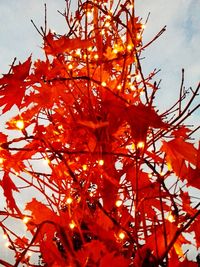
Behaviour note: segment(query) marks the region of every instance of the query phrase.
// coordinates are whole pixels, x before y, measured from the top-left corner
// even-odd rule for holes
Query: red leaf
[[[8,142],[7,141],[7,135],[6,135],[1,132],[0,133],[0,144]]]
[[[25,79],[27,78],[31,65],[31,57],[30,57],[23,63],[19,63],[19,65],[13,66],[12,69],[12,73],[10,74],[5,74],[0,80],[0,85],[2,85],[2,87],[0,91],[0,107],[4,106],[3,111],[4,112],[5,112],[11,109],[13,105],[15,105],[16,104],[19,108],[21,104],[24,96],[25,95],[26,85]]]
[[[178,129],[173,131],[172,134],[173,136],[177,138],[180,137],[186,138],[187,137],[187,133],[190,132],[190,129],[186,128],[188,127],[182,126]]]
[[[147,131],[149,127],[158,128],[162,128],[167,126],[168,125],[164,123],[161,118],[155,111],[152,107],[146,106],[144,104],[140,103],[139,105],[133,105],[129,107],[126,114],[127,120],[131,127],[132,134],[135,140],[138,141],[145,140],[146,138]]]
[[[166,158],[167,162],[172,168],[176,175],[182,178],[187,178],[188,173],[188,169],[186,165],[186,161],[195,165],[196,164],[197,150],[191,143],[185,142],[183,138],[176,138],[171,141],[167,142],[163,141],[163,144],[161,149],[166,153]]]
[[[197,188],[200,189],[200,170],[199,168],[193,169],[190,165],[189,167],[187,179],[188,181],[188,186],[192,186]]]
[[[5,172],[3,178],[0,182],[1,187],[2,186],[4,193],[5,198],[6,196],[6,201],[9,209],[14,212],[16,210],[20,215],[21,213],[20,211],[16,204],[15,200],[13,196],[13,191],[19,192],[17,188],[11,179],[8,173],[9,172]]]
[[[29,74],[30,69],[31,65],[31,55],[26,61],[22,63],[20,61],[19,64],[12,67],[12,72],[8,74],[4,74],[2,78],[0,80],[0,85],[10,84],[14,85],[18,82],[21,81],[21,82],[25,80]]]
[[[25,209],[31,211],[32,217],[32,222],[35,224],[39,224],[45,221],[49,220],[54,222],[58,221],[58,216],[44,204],[40,202],[35,198],[33,198],[31,202],[27,203]]]

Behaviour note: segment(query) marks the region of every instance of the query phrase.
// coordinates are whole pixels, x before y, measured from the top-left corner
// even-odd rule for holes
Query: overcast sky
[[[149,12],[151,12],[148,24],[145,30],[144,39],[144,43],[150,41],[154,36],[165,25],[167,25],[167,31],[150,47],[145,52],[145,58],[142,62],[143,67],[146,74],[150,72],[155,68],[162,70],[158,76],[158,80],[162,77],[162,89],[159,93],[160,106],[169,106],[178,95],[181,78],[181,69],[185,68],[185,73],[186,87],[191,86],[195,89],[200,79],[200,0],[136,0],[136,14],[145,20]],[[65,6],[65,0],[8,0],[0,0],[0,73],[6,73],[14,57],[23,62],[31,53],[34,59],[41,57],[41,51],[40,47],[42,43],[41,38],[29,20],[33,19],[36,25],[40,26],[44,25],[44,3],[47,3],[48,15],[48,27],[59,33],[65,33],[65,22],[63,17],[58,14],[57,10],[63,11]],[[196,123],[200,120],[200,111],[193,116],[192,121]]]

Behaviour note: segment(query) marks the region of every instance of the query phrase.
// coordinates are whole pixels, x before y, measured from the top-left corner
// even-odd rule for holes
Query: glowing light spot
[[[122,200],[120,200],[120,199],[115,202],[116,207],[120,207],[122,204],[123,203]]]
[[[104,88],[106,86],[106,82],[102,82],[101,84]]]
[[[62,130],[63,128],[62,124],[61,126],[60,124],[58,127],[59,130]]]
[[[95,54],[94,57],[95,61],[96,60],[99,58],[98,54]]]
[[[129,51],[133,49],[133,47],[130,43],[127,47],[127,51],[128,49]]]
[[[91,51],[92,51],[92,46],[89,46],[91,47],[87,47],[89,48],[86,50]]]
[[[77,49],[76,54],[78,56],[82,55],[81,54],[81,50],[79,49]]]
[[[145,145],[143,141],[141,141],[137,143],[137,148],[141,149],[144,148],[144,144]]]
[[[117,54],[119,52],[117,48],[114,48],[113,51],[114,54]]]
[[[122,85],[120,83],[117,87],[118,90],[121,90],[122,89]]]
[[[76,223],[73,222],[69,223],[69,225],[70,229],[74,229],[75,228],[75,224]]]
[[[105,165],[104,164],[104,160],[102,159],[98,161],[98,164],[101,166]]]
[[[131,149],[135,150],[133,149],[135,149],[135,144],[133,142],[131,145]]]
[[[142,29],[145,29],[146,27],[145,23],[144,25],[143,23],[141,26]]]
[[[85,163],[82,167],[83,171],[86,171],[87,169],[87,165]]]
[[[174,222],[175,220],[174,216],[170,213],[169,214],[167,217],[167,220],[170,222]]]
[[[141,38],[141,34],[138,33],[136,36],[136,37],[139,41]]]
[[[24,129],[24,124],[23,120],[17,120],[16,123],[16,127],[21,130]]]
[[[152,178],[153,174],[152,176],[152,173],[149,173],[148,176],[150,178]]]
[[[74,200],[70,197],[69,196],[66,200],[67,205],[68,204],[71,204],[73,201]]]
[[[70,56],[72,55],[68,56],[68,60],[72,60],[72,56]]]
[[[168,162],[167,161],[167,166],[169,171],[173,170],[172,169],[172,167],[170,163]]]
[[[120,232],[118,235],[118,236],[122,241],[125,237],[125,233],[124,232]]]
[[[73,65],[71,64],[69,64],[68,67],[68,69],[72,70],[73,69]]]
[[[112,19],[111,18],[111,15],[107,15],[106,18],[108,20]]]
[[[25,216],[22,221],[23,221],[24,224],[27,224],[30,220],[30,218]]]
[[[92,11],[87,11],[87,17],[91,17],[92,15]]]
[[[105,27],[109,27],[110,26],[110,22],[108,20],[105,24]]]
[[[3,164],[4,160],[3,158],[0,158],[0,164]]]

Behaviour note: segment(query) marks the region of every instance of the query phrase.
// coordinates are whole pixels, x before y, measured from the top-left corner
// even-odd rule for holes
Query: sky
[[[195,89],[200,79],[200,51],[199,47],[200,41],[200,0],[175,0],[177,1],[169,0],[168,1],[162,0],[144,0],[142,1],[136,1],[136,10],[138,15],[144,18],[148,12],[151,12],[144,36],[144,40],[149,40],[165,25],[167,25],[167,31],[151,46],[145,51],[146,59],[143,65],[147,66],[147,74],[153,67],[161,69],[160,75],[159,75],[162,80],[161,86],[162,88],[161,96],[162,102],[165,98],[170,104],[178,94],[181,80],[181,69],[185,68],[185,82],[186,88],[191,86]]]
[[[158,105],[160,110],[170,106],[178,96],[181,79],[181,69],[185,68],[185,82],[186,88],[191,86],[195,90],[200,79],[200,5],[200,0],[136,0],[136,14],[145,21],[150,11],[150,16],[144,34],[144,44],[148,42],[167,24],[167,31],[143,53],[144,58],[142,61],[142,66],[146,75],[156,68],[161,70],[156,80],[162,79],[161,88],[159,92],[159,101]],[[48,27],[58,33],[65,33],[66,26],[64,18],[58,14],[57,10],[63,11],[65,6],[65,0],[8,0],[0,0],[0,74],[7,72],[14,57],[23,62],[32,54],[33,59],[42,58],[42,53],[41,46],[43,41],[31,23],[31,18],[39,28],[44,25],[44,3],[47,3],[47,13]],[[200,120],[200,110],[190,118],[192,123],[197,124]],[[200,131],[195,135],[200,138]],[[196,101],[200,102],[199,96]]]

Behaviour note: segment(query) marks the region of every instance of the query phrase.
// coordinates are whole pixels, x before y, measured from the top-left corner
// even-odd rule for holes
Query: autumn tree
[[[196,141],[191,138],[198,128],[187,127],[186,121],[199,107],[198,102],[193,101],[198,97],[199,85],[194,89],[184,87],[184,71],[178,101],[161,115],[153,103],[161,84],[155,80],[156,70],[145,76],[142,69],[142,52],[165,31],[165,26],[148,44],[143,44],[142,39],[145,23],[140,18],[135,16],[134,0],[120,1],[92,0],[84,1],[78,0],[76,12],[72,12],[70,1],[66,1],[66,10],[61,14],[66,22],[66,35],[60,35],[48,29],[46,18],[44,27],[39,28],[32,22],[43,40],[44,59],[33,62],[30,56],[24,63],[13,62],[9,71],[0,78],[0,105],[4,115],[14,106],[15,114],[6,123],[7,129],[0,132],[0,184],[5,201],[5,208],[0,211],[1,220],[0,225],[14,262],[7,262],[1,254],[0,261],[1,266],[78,266],[121,267],[196,266],[196,263],[188,261],[181,245],[191,243],[199,247],[200,202],[193,198],[191,187],[200,188],[200,149]],[[21,221],[26,225],[26,232],[18,230]],[[35,261],[35,256],[39,257],[39,262]],[[193,236],[188,239],[186,234]]]

